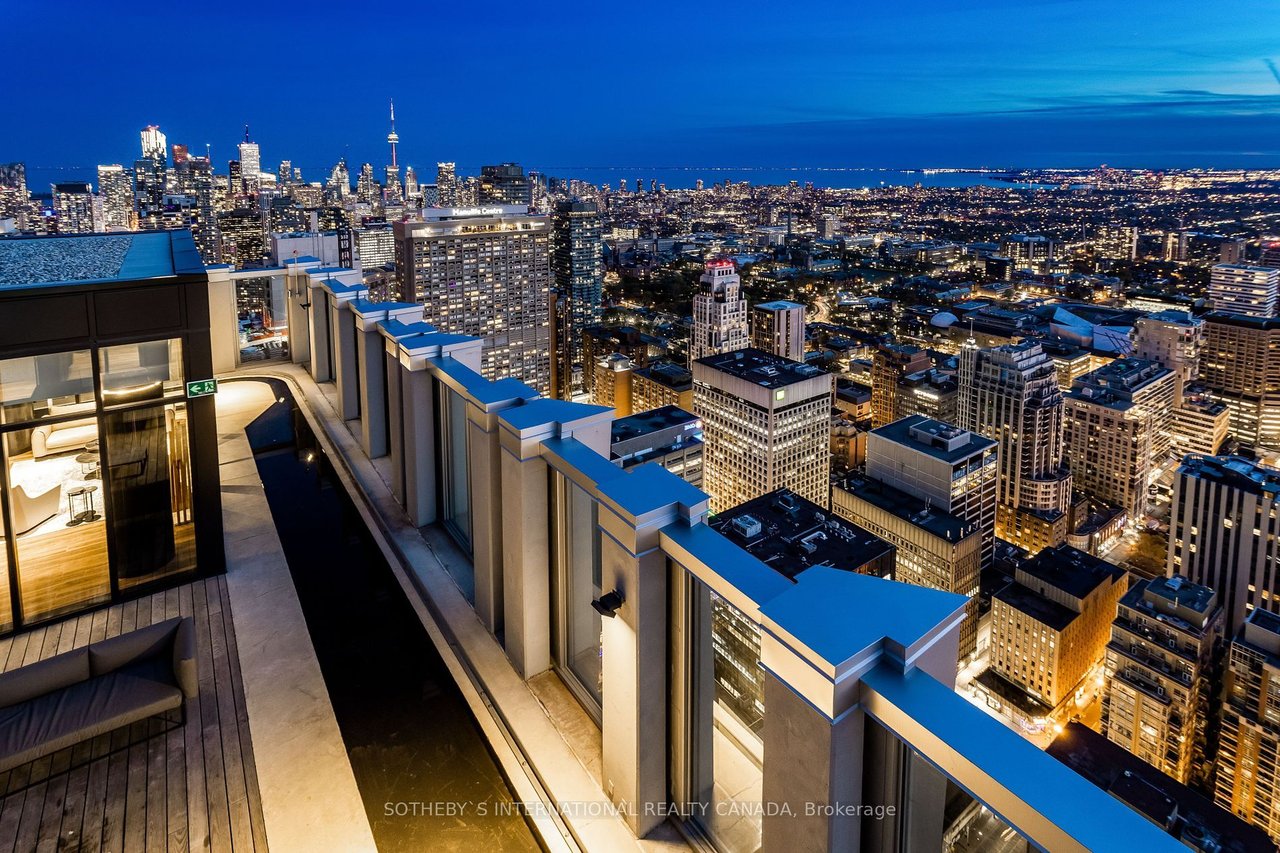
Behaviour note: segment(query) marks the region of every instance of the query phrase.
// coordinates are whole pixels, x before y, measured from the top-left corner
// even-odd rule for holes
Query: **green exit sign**
[[[206,379],[208,380],[190,381],[186,382],[186,396],[189,398],[197,398],[212,395],[217,392],[217,379]]]

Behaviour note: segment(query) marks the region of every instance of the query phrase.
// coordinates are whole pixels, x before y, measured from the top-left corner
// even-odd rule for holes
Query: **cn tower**
[[[394,99],[390,103],[390,119],[391,125],[387,140],[390,146],[391,162],[386,168],[386,184],[385,191],[390,203],[399,203],[402,199],[402,191],[399,176],[399,169],[397,159],[397,145],[399,138],[395,130]]]

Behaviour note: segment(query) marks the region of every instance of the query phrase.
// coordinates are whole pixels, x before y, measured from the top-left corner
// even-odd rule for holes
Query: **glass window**
[[[15,424],[45,419],[93,415],[95,410],[91,352],[87,350],[74,351],[0,360],[0,423]]]
[[[170,339],[107,347],[100,349],[103,404],[109,406],[140,402],[164,397],[181,396],[185,393],[181,339]]]
[[[288,359],[288,338],[286,291],[284,276],[263,276],[240,279],[235,281],[237,310],[240,335],[240,362],[273,359]]]
[[[8,433],[3,437],[8,465],[8,532],[15,537],[19,594],[24,622],[35,622],[109,600],[111,592],[106,541],[106,510],[103,498],[97,426],[95,419],[55,423]]]
[[[104,418],[108,486],[114,518],[111,525],[119,585],[121,590],[195,569],[195,538],[186,404],[180,403],[107,413]]]
[[[445,519],[454,526],[455,531],[469,548],[472,534],[471,509],[469,482],[468,428],[466,414],[466,402],[458,393],[450,389],[445,389],[444,439],[446,492],[445,490]]]
[[[558,640],[555,651],[557,664],[570,686],[576,688],[589,711],[598,716],[602,699],[601,638],[601,616],[590,604],[601,596],[600,540],[597,503],[587,492],[557,473],[557,518],[559,522],[559,546],[556,550],[555,593]]]

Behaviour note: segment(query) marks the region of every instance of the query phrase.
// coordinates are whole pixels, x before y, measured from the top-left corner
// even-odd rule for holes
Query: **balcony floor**
[[[0,776],[0,791],[15,790],[0,800],[0,851],[63,850],[179,850],[246,851],[267,849],[263,815],[225,576],[218,576],[79,616],[0,640],[0,672],[179,615],[195,617],[200,695],[188,701],[186,725],[149,736],[146,722],[87,741],[75,747]],[[42,780],[19,789],[32,778]]]

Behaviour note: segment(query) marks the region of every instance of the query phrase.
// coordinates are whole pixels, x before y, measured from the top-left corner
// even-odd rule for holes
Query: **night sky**
[[[395,97],[401,161],[430,176],[437,160],[455,160],[463,172],[506,159],[565,175],[575,166],[839,166],[900,168],[927,166],[1280,166],[1280,80],[1267,61],[1280,62],[1280,9],[1275,0],[1071,0],[1067,2],[728,2],[433,2],[157,3],[5,0],[0,11],[0,51],[6,68],[0,112],[0,162],[23,159],[37,175],[90,179],[95,163],[130,163],[139,156],[138,130],[151,122],[198,154],[210,143],[216,169],[224,171],[247,122],[269,170],[287,156],[315,181],[336,161],[386,163],[387,100]]]

